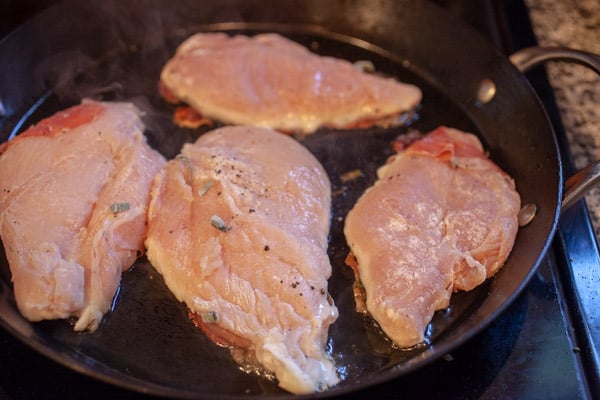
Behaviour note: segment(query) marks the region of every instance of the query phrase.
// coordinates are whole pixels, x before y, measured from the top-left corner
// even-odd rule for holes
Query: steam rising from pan
[[[90,56],[78,51],[70,51],[49,56],[38,65],[35,72],[35,77],[43,82],[45,86],[50,87],[61,103],[76,103],[83,98],[99,99],[105,95],[111,95],[117,99],[124,89],[123,84],[118,80],[123,72],[117,63],[108,63],[104,68],[100,68],[100,62]]]
[[[36,87],[43,87],[50,96],[45,95],[38,113],[34,106],[13,126],[13,132],[22,131],[38,120],[59,110],[78,103],[85,98],[107,101],[119,101],[132,102],[142,111],[149,143],[168,158],[177,155],[184,141],[193,141],[195,134],[188,130],[182,130],[172,124],[172,108],[159,97],[157,87],[161,68],[170,56],[185,33],[181,32],[174,34],[165,28],[165,18],[171,19],[168,25],[172,27],[178,26],[172,15],[168,18],[156,12],[144,11],[143,7],[137,9],[138,13],[135,22],[126,16],[131,15],[131,6],[118,3],[101,2],[90,11],[95,19],[91,23],[99,26],[94,31],[94,42],[79,41],[75,48],[46,55],[35,67],[32,74]],[[45,97],[51,97],[49,102]]]

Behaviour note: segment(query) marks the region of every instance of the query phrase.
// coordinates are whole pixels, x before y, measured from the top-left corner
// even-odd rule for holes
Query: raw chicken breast
[[[0,232],[11,272],[17,306],[22,314],[31,321],[73,317],[78,317],[74,330],[96,329],[104,314],[109,310],[119,284],[122,271],[130,267],[142,253],[147,209],[153,177],[165,163],[164,158],[147,145],[138,111],[132,104],[85,101],[80,104],[49,117],[0,147]]]
[[[327,251],[330,216],[330,183],[323,168],[307,149],[291,138],[267,129],[254,127],[224,127],[203,135],[193,144],[185,144],[179,157],[169,162],[165,170],[156,179],[149,210],[149,228],[146,242],[148,259],[162,275],[167,285],[177,298],[188,306],[205,332],[217,343],[233,346],[232,354],[242,348],[265,369],[274,373],[282,388],[295,393],[307,393],[325,389],[337,383],[338,378],[332,361],[325,351],[329,327],[337,318],[337,309],[328,294],[328,279],[332,271]]]
[[[520,199],[512,179],[485,156],[480,141],[473,135],[449,128],[440,127],[389,160],[378,172],[378,181],[364,193],[346,217],[344,232],[352,254],[356,258],[349,257],[348,264],[355,269],[357,283],[366,298],[366,304],[356,304],[359,310],[364,306],[385,332],[398,346],[412,346],[424,341],[424,332],[435,311],[447,307],[453,291],[472,289],[497,272],[511,252],[518,228],[517,215],[520,208]]]
[[[262,34],[252,37],[239,35],[231,37],[222,33],[198,33],[181,44],[173,58],[167,62],[161,74],[161,82],[167,90],[164,94],[167,99],[183,101],[204,116],[229,124],[252,125],[296,133],[310,133],[323,126],[338,128],[344,128],[367,121],[371,124],[376,121],[390,122],[394,117],[412,110],[421,101],[421,91],[417,87],[359,71],[349,61],[316,55],[301,45],[276,34]]]

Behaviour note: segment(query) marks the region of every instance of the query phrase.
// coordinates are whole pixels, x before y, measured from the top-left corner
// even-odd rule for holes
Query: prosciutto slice
[[[80,104],[49,117],[0,147],[0,233],[11,272],[15,298],[20,312],[31,321],[76,317],[75,331],[94,330],[110,307],[120,282],[121,275],[142,253],[147,209],[153,177],[165,163],[163,157],[149,147],[143,134],[144,127],[138,109],[130,103],[110,103],[87,100]]]
[[[421,90],[415,86],[360,71],[346,60],[319,56],[301,45],[277,34],[262,34],[251,37],[241,35],[231,36],[221,33],[198,33],[185,40],[164,67],[161,74],[161,82],[164,96],[172,101],[183,101],[204,116],[229,124],[260,126],[295,133],[311,133],[320,127],[345,128],[359,124],[389,123],[401,114],[411,111],[421,101]]]
[[[344,232],[352,254],[347,261],[355,270],[359,309],[365,310],[377,321],[383,330],[397,345],[405,347],[416,345],[424,340],[424,332],[435,311],[447,307],[452,293],[458,290],[471,290],[496,273],[506,260],[512,248],[518,229],[517,215],[520,208],[520,199],[512,179],[484,155],[482,145],[476,136],[453,129],[441,127],[390,158],[379,170],[377,182],[363,194],[346,218]]]

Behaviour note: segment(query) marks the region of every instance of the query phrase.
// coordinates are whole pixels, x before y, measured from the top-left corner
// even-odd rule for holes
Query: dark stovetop
[[[575,399],[600,398],[597,357],[599,339],[591,335],[579,303],[582,293],[574,282],[572,268],[597,268],[600,264],[596,245],[585,206],[581,203],[570,209],[561,222],[561,227],[550,252],[527,287],[517,300],[486,329],[452,353],[412,374],[357,394],[370,398],[481,399]],[[103,399],[108,398],[147,399],[148,397],[99,382],[66,368],[35,352],[0,328],[0,399],[39,399],[72,398]],[[523,0],[494,1],[434,0],[439,4],[483,33],[504,53],[509,54],[519,48],[535,44]],[[566,148],[561,122],[543,71],[537,70],[528,76],[546,106],[562,146]],[[31,2],[9,2],[1,8],[0,19],[11,22],[0,26],[2,36],[40,7],[50,2],[44,1],[28,7]],[[563,160],[568,174],[572,164],[567,153]]]

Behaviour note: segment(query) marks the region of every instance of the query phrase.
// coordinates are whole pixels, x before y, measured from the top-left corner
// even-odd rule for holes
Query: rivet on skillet
[[[537,208],[536,204],[530,203],[529,204],[525,204],[520,210],[518,214],[518,223],[520,227],[526,226],[527,225],[533,220],[536,215],[537,212]]]
[[[488,79],[484,79],[480,84],[477,93],[477,100],[482,104],[486,104],[493,99],[496,93],[496,85],[492,80]]]

